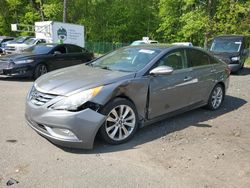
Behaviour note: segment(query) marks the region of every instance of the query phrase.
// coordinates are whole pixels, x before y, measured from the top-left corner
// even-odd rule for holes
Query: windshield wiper
[[[113,70],[109,67],[107,66],[100,66],[101,69],[109,70]]]
[[[91,64],[88,65],[90,66],[103,69],[108,70],[112,70],[110,67],[106,66],[95,65],[91,63]]]

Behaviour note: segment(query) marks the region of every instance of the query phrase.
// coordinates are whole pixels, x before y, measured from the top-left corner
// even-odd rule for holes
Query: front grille
[[[48,94],[39,92],[39,91],[34,88],[36,87],[33,87],[30,93],[30,96],[29,96],[31,103],[32,103],[38,106],[41,106],[45,104],[51,100],[56,97],[56,95]]]
[[[15,51],[16,48],[11,46],[8,46],[5,48],[6,50]]]
[[[0,60],[0,71],[1,69],[5,69],[9,68],[9,61],[7,60]]]

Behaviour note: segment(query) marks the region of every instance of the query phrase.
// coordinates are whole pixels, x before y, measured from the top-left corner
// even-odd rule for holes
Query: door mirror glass
[[[150,74],[157,75],[168,75],[172,73],[173,72],[173,68],[168,66],[159,66],[155,68],[150,71]]]

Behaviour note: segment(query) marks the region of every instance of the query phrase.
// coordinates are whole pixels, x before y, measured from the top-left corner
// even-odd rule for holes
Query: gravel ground
[[[101,141],[97,140],[93,150],[74,150],[57,147],[40,136],[27,126],[24,119],[24,105],[26,93],[32,82],[24,79],[16,79],[0,78],[0,129],[0,187],[7,187],[6,183],[11,178],[18,180],[11,187],[112,187],[179,187],[183,188],[196,187],[214,188],[231,187],[243,188],[250,187],[250,91],[250,68],[245,68],[241,74],[231,76],[230,87],[223,105],[220,110],[213,112],[202,109],[195,110],[140,129],[133,140],[125,144],[117,146],[104,145]]]

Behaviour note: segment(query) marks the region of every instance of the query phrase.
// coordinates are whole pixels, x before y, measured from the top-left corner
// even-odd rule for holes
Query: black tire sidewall
[[[46,65],[42,63],[43,64],[39,64],[35,67],[34,74],[34,79],[36,79],[40,77],[41,75],[39,71],[39,70],[41,66],[45,66],[48,73],[48,69]]]
[[[118,141],[111,139],[106,132],[105,127],[106,120],[104,123],[101,127],[100,130],[100,134],[105,142],[115,145],[124,143],[131,139],[133,137],[136,132],[138,128],[138,114],[136,108],[134,104],[128,100],[123,98],[115,98],[115,99],[111,101],[106,105],[105,106],[101,111],[101,113],[107,116],[110,112],[111,110],[117,106],[122,105],[126,105],[130,107],[134,112],[135,113],[136,121],[134,129],[132,133],[126,138],[124,140]]]

